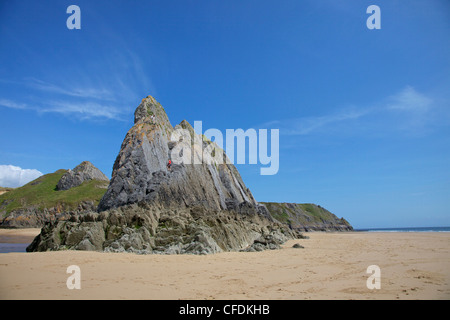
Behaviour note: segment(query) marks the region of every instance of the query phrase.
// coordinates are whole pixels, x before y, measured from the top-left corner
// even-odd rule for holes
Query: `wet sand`
[[[39,234],[41,229],[39,228],[27,228],[23,229],[0,229],[0,243],[31,243],[35,236]]]
[[[391,232],[381,233],[355,232],[351,233],[306,233],[311,239],[293,240],[288,242],[279,250],[249,253],[231,252],[204,256],[184,255],[138,255],[134,254],[70,251],[35,253],[0,253],[0,299],[394,299],[450,299],[450,233],[401,233]],[[69,276],[66,272],[68,265],[78,265],[81,271],[81,290],[69,290],[65,282]],[[371,265],[379,266],[381,273],[381,288],[369,290],[366,285],[369,275],[366,268]],[[294,243],[300,243],[305,249],[291,248]],[[4,230],[0,230],[0,238],[5,237]]]

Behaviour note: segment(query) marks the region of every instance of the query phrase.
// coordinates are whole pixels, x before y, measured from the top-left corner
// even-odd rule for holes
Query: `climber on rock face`
[[[167,168],[170,172],[171,171],[171,167],[172,163],[171,160],[168,160]]]

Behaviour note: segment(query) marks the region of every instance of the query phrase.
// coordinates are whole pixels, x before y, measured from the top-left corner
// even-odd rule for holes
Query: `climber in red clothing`
[[[171,171],[171,167],[172,163],[171,160],[169,160],[167,165],[167,169],[170,171]]]

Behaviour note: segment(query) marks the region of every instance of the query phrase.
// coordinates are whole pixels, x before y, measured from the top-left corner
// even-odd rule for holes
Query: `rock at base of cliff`
[[[256,214],[247,216],[238,213],[225,211],[217,212],[205,212],[198,208],[194,208],[183,210],[160,210],[142,203],[125,206],[99,213],[94,212],[72,215],[66,220],[51,222],[45,225],[41,232],[26,250],[31,251],[66,250],[64,249],[115,252],[127,252],[141,254],[208,254],[226,251],[259,251],[269,249],[276,249],[287,240],[302,236],[294,233],[285,226],[281,224],[274,223]]]

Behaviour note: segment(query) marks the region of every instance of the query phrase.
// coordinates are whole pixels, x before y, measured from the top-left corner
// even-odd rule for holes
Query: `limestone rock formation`
[[[203,152],[210,142],[197,135],[185,119],[173,129],[162,106],[153,97],[146,97],[135,111],[135,124],[127,134],[114,164],[111,182],[109,187],[99,206],[100,211],[142,201],[150,201],[156,203],[162,203],[168,207],[186,208],[199,205],[208,209],[217,211],[230,209],[244,211],[248,205],[253,209],[257,209],[258,205],[250,191],[245,185],[233,164],[218,164],[215,158]],[[197,159],[203,159],[200,164],[173,164],[171,171],[167,169],[168,160],[173,158],[174,150],[184,152],[192,151],[192,163]],[[155,116],[155,124],[151,120],[151,114]]]
[[[67,249],[146,253],[185,253],[204,254],[225,251],[245,250],[254,247],[269,249],[279,248],[280,243],[302,235],[273,219],[265,206],[258,203],[244,183],[236,168],[226,161],[226,156],[214,143],[195,133],[189,123],[185,120],[173,128],[164,109],[153,97],[149,96],[143,100],[135,112],[134,126],[127,133],[113,167],[112,177],[108,188],[99,204],[97,212],[90,212],[71,216],[68,220],[48,223],[29,247],[27,251],[38,251]],[[167,166],[169,159],[174,163],[169,170]]]
[[[110,180],[97,168],[89,161],[84,161],[72,170],[69,169],[61,178],[57,185],[57,190],[67,190],[80,185],[85,181],[91,180],[108,181]]]

